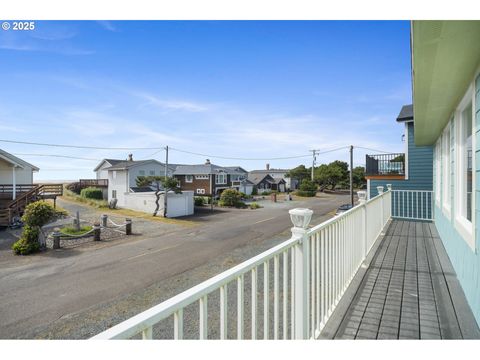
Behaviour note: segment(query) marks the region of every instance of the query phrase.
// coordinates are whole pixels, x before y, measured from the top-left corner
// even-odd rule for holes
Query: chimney
[[[211,164],[210,159],[206,159],[205,164],[206,165],[210,165]]]
[[[266,165],[266,170],[270,170],[270,165],[268,162]]]
[[[133,155],[132,154],[128,154],[128,158],[127,161],[133,161]]]

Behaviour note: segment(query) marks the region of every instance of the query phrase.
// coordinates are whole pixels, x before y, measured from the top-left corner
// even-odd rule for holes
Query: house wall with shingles
[[[180,187],[182,190],[193,191],[195,195],[206,195],[210,196],[211,194],[210,176],[209,174],[209,179],[196,179],[194,174],[193,176],[193,180],[190,184],[190,182],[186,182],[186,175],[175,175],[175,177],[180,183]],[[205,194],[197,194],[197,189],[203,189],[205,190]]]
[[[457,230],[455,224],[455,202],[453,196],[455,188],[455,160],[454,151],[455,137],[456,133],[455,128],[457,124],[455,120],[450,125],[451,143],[451,186],[450,217],[444,210],[442,205],[444,201],[443,195],[440,191],[440,202],[436,203],[434,211],[435,224],[439,234],[448,254],[464,292],[478,324],[480,323],[480,228],[477,224],[480,219],[480,75],[477,75],[474,85],[474,101],[475,117],[473,118],[474,128],[473,134],[475,141],[473,169],[476,173],[476,183],[473,183],[473,189],[476,193],[475,202],[473,206],[474,221],[473,224],[477,223],[473,230],[475,249],[472,248]],[[434,184],[440,181],[440,189],[443,189],[442,178],[437,178],[435,170],[434,173]]]
[[[408,161],[406,165],[408,166],[408,180],[398,180],[370,179],[369,182],[370,198],[378,195],[377,186],[384,186],[385,190],[387,184],[392,184],[392,188],[395,190],[432,190],[433,186],[433,146],[416,146],[414,142],[414,126],[413,122],[407,123],[408,129],[408,135],[407,139],[408,143]]]

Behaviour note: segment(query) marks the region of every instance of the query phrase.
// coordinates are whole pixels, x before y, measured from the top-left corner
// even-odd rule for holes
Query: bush
[[[258,195],[258,189],[255,187],[253,187],[252,192],[251,196],[252,194],[252,196],[257,195]]]
[[[257,209],[262,208],[262,206],[255,202],[252,202],[250,205],[250,209]]]
[[[197,206],[204,206],[205,204],[206,203],[204,198],[202,197],[195,197],[194,200],[194,205]]]
[[[314,197],[316,195],[316,191],[306,191],[298,190],[294,193],[298,196],[303,197]]]
[[[272,192],[273,191],[268,190],[267,191],[263,191],[261,194],[261,195],[266,196],[270,195]]]
[[[87,199],[93,199],[102,200],[103,198],[103,193],[101,189],[93,187],[88,187],[83,189],[82,189],[80,193],[80,196]]]
[[[57,213],[53,206],[44,201],[38,201],[30,204],[26,207],[22,220],[25,224],[20,239],[12,245],[12,249],[16,254],[25,255],[38,251],[40,249],[40,245],[38,239],[40,232],[40,228],[55,217]]]
[[[23,223],[32,227],[40,227],[44,225],[55,217],[56,211],[53,206],[45,201],[35,201],[37,202],[30,203],[25,209],[22,219]]]
[[[246,205],[241,201],[242,197],[241,193],[238,191],[234,189],[227,189],[222,192],[219,203],[220,206],[235,207],[242,207]]]

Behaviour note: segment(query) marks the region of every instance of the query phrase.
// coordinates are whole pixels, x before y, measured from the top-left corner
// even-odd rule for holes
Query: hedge
[[[93,187],[88,187],[83,189],[82,189],[80,193],[80,196],[84,198],[91,199],[103,200],[103,194],[102,189],[97,188]]]

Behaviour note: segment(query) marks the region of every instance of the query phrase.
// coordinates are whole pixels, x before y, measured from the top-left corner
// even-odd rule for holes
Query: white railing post
[[[312,210],[308,209],[297,208],[289,211],[291,220],[294,225],[292,229],[292,238],[298,238],[299,242],[295,245],[294,274],[294,289],[293,287],[295,309],[294,310],[294,339],[308,339],[309,337],[309,286],[309,240],[307,235],[308,231],[307,228],[310,222],[313,212]]]
[[[362,241],[363,251],[364,257],[366,257],[367,251],[367,210],[365,205],[366,203],[367,194],[366,191],[358,191],[357,193],[359,201],[359,203],[362,208],[362,227],[361,231],[362,235]]]
[[[382,197],[380,204],[381,204],[380,216],[381,224],[381,228],[383,229],[384,220],[383,217],[383,199],[384,187],[382,186],[377,186],[378,195]]]

